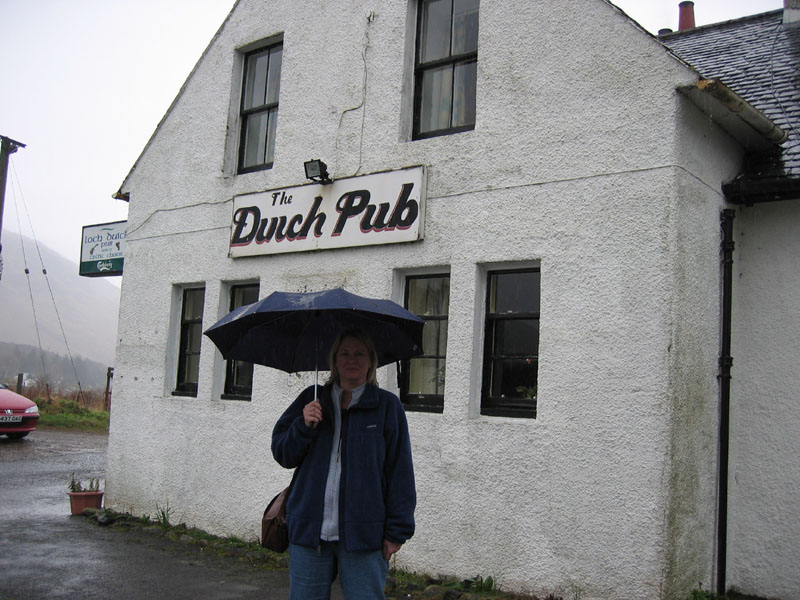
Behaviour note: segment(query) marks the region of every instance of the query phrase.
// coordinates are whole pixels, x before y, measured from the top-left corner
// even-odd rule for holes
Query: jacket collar
[[[379,402],[378,391],[379,389],[377,385],[367,384],[357,404],[353,406],[353,410],[375,408]],[[326,384],[322,389],[320,396],[321,401],[323,405],[323,412],[329,411],[331,414],[333,410],[333,404],[331,396],[332,388],[332,384]]]

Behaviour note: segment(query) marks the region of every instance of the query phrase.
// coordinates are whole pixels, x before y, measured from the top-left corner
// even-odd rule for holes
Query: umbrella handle
[[[318,390],[317,387],[317,383],[318,379],[319,378],[315,377],[314,396],[314,402],[319,402],[317,394]],[[316,429],[318,422],[316,422],[311,425],[312,429]]]
[[[318,362],[319,340],[319,335],[317,335],[315,346],[315,374],[314,397],[314,401],[319,403],[318,396]],[[314,423],[312,426],[312,429],[316,429],[318,423]]]

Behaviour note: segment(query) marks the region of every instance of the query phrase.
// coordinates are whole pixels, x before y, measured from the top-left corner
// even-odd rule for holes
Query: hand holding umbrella
[[[316,399],[306,405],[303,410],[303,416],[306,426],[314,429],[322,419],[322,409],[319,400]]]

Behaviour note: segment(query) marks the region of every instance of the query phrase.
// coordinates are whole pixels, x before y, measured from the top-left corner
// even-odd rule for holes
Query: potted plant
[[[85,508],[101,508],[103,493],[99,488],[99,478],[90,479],[86,485],[75,479],[74,472],[68,485],[68,495],[70,499],[71,511],[71,515],[80,515]]]

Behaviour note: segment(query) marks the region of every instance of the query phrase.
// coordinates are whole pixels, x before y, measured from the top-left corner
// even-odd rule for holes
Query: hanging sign
[[[122,275],[123,269],[125,240],[127,221],[116,222],[94,225],[84,226],[82,230],[82,242],[79,275],[90,277],[100,277]]]
[[[234,197],[231,240],[229,254],[234,258],[248,256],[418,241],[423,235],[425,174],[422,166],[337,180],[329,184],[313,184],[277,189]]]

